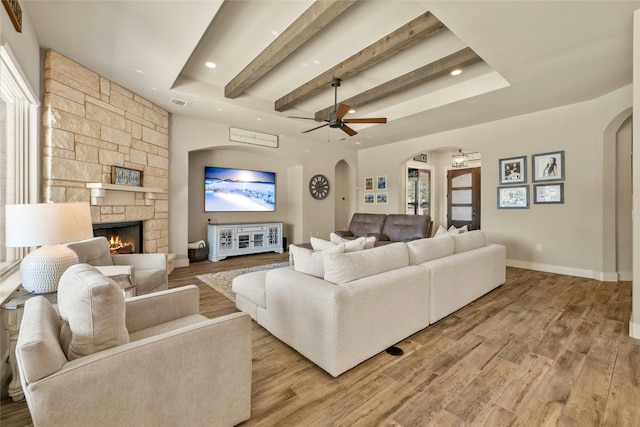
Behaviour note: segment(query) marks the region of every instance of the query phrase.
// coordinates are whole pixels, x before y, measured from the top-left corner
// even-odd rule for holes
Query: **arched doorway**
[[[351,183],[351,168],[347,162],[342,160],[335,165],[335,191],[333,192],[334,198],[334,230],[347,230],[352,213],[351,210],[350,212],[353,185]]]

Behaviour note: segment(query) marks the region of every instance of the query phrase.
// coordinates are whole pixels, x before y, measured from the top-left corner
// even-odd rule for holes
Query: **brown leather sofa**
[[[417,239],[431,237],[433,225],[431,218],[427,215],[391,214],[380,214],[354,213],[347,231],[335,231],[336,234],[346,239],[354,239],[363,236],[376,236],[376,241],[375,245],[378,246],[395,242],[404,242]]]

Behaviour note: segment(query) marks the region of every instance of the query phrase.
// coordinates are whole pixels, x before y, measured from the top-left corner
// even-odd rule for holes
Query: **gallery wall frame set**
[[[564,183],[555,181],[565,181],[565,151],[557,151],[535,154],[531,155],[531,170],[533,186],[533,203],[538,204],[564,204]],[[527,184],[527,156],[517,156],[499,160],[499,181],[497,205],[498,209],[529,209],[529,186],[520,184]]]
[[[388,204],[388,193],[385,191],[381,192],[379,191],[374,193],[373,190],[387,190],[387,176],[377,176],[374,182],[374,177],[364,177],[364,204]]]

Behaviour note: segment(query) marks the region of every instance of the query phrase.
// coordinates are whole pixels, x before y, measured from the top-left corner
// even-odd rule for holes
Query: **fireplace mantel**
[[[145,193],[145,200],[151,202],[154,197],[154,193],[164,193],[167,191],[161,188],[147,187],[141,187],[122,185],[103,183],[86,183],[86,188],[91,189],[91,205],[102,205],[103,200],[108,190],[115,191],[120,191],[141,193]]]

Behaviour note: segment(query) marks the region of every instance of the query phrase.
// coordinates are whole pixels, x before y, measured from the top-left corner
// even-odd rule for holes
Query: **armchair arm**
[[[342,230],[343,231],[334,231],[335,234],[341,237],[354,237],[354,236],[350,231],[346,231]]]
[[[114,265],[130,265],[140,270],[146,270],[153,269],[157,270],[162,269],[166,269],[167,262],[165,254],[156,254],[149,253],[145,254],[120,254],[111,256]]]
[[[93,266],[104,275],[110,277],[123,287],[123,283],[128,284],[135,287],[135,267],[128,265],[108,265],[104,266]]]
[[[195,285],[189,285],[183,287],[152,293],[131,298],[126,300],[126,326],[129,333],[135,332],[146,328],[194,314],[199,313],[199,288]]]
[[[73,426],[104,425],[107,419],[110,425],[235,425],[250,417],[251,371],[251,318],[243,312],[205,321],[80,358],[68,363],[59,371],[39,381],[27,385],[26,393],[35,426]]]

